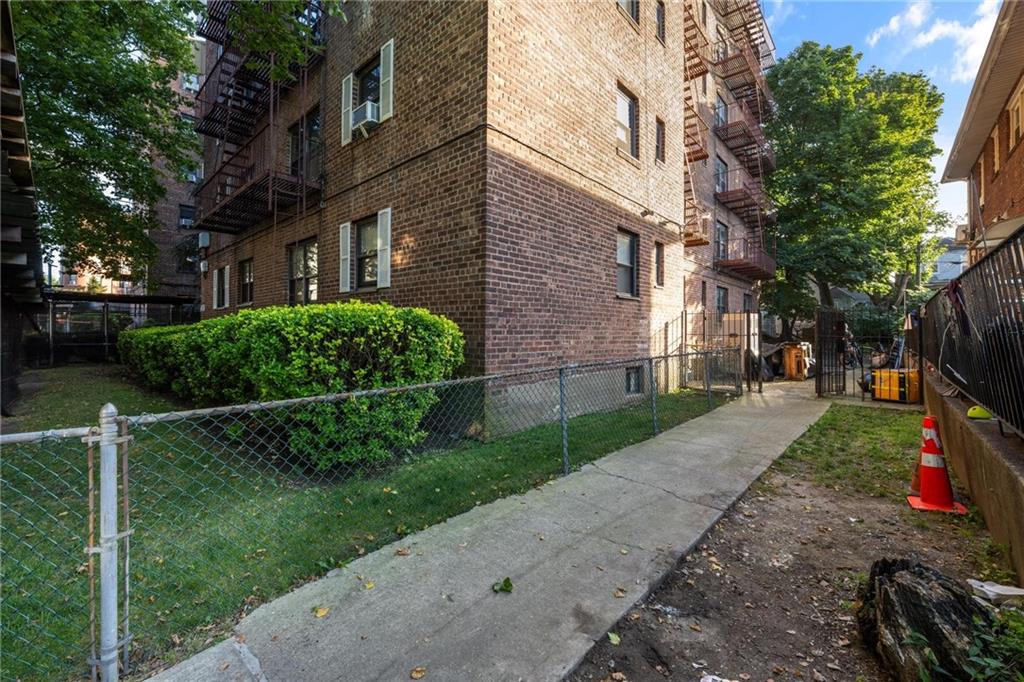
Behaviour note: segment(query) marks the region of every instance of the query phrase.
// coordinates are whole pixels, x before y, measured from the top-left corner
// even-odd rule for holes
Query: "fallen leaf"
[[[617,671],[611,674],[611,679],[615,682],[627,682],[627,678],[625,674],[621,672]]]
[[[492,585],[492,590],[496,593],[511,593],[514,587],[510,577],[505,577],[503,580],[496,582]]]
[[[364,587],[366,590],[370,590],[374,589],[375,585],[375,583],[371,581],[367,581],[369,582],[364,583]]]
[[[640,619],[642,615],[638,612],[634,611],[629,614],[628,618],[629,620],[634,622]]]
[[[230,664],[228,661],[224,661],[219,667],[219,671],[223,672],[224,671],[228,668]]]
[[[240,644],[245,643],[247,637],[243,634],[237,634],[235,638],[236,642]]]
[[[689,625],[690,629],[694,631],[699,633],[702,632],[702,628],[699,624],[695,623]]]
[[[621,643],[621,639],[619,635],[613,632],[608,632],[608,638],[612,646],[617,646]]]
[[[320,606],[313,609],[313,613],[316,618],[322,618],[328,614],[331,608],[327,607],[324,607]]]
[[[613,594],[615,598],[624,598],[627,594],[626,590],[622,587],[618,587],[614,590]]]
[[[408,547],[402,547],[395,550],[395,555],[400,556],[409,556],[411,553],[411,549]]]
[[[428,670],[422,666],[413,668],[410,672],[410,678],[415,680],[419,680],[425,677]]]
[[[628,555],[629,553],[627,549],[620,549],[620,554],[624,555]]]

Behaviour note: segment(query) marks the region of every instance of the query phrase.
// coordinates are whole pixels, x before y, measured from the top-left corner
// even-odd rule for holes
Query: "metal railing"
[[[971,399],[983,406],[1018,434],[1024,437],[1024,228],[1020,228],[932,298],[922,308],[923,355],[943,377]]]
[[[90,662],[105,682],[117,679],[119,668],[141,676],[206,646],[257,605],[357,557],[425,527],[505,495],[519,493],[710,410],[723,401],[722,392],[742,393],[740,349],[726,349],[530,370],[417,385],[150,415],[120,416],[112,404],[101,410],[98,426],[2,436],[0,576],[5,590],[0,608],[1,666],[5,679],[63,679],[88,673]]]

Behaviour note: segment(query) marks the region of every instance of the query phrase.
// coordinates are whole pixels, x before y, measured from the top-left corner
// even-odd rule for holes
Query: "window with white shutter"
[[[393,78],[394,68],[393,64],[394,46],[394,41],[392,38],[380,48],[380,84],[379,107],[379,119],[382,123],[393,115]]]
[[[386,208],[377,213],[377,288],[390,288],[391,244],[391,208]]]
[[[353,77],[351,72],[343,79],[342,88],[342,145],[348,145],[352,140]]]
[[[339,273],[340,289],[341,292],[347,292],[351,291],[351,223],[347,222],[341,225],[339,233],[340,257],[340,269]]]

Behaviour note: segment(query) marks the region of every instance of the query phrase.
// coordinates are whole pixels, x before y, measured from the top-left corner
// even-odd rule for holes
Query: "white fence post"
[[[119,673],[118,664],[118,565],[118,446],[117,411],[114,405],[107,403],[100,411],[100,586],[100,669],[103,682],[117,682]]]

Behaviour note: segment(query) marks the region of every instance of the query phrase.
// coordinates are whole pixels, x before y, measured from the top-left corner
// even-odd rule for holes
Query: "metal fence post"
[[[762,344],[763,340],[762,336],[763,332],[763,321],[760,309],[757,313],[757,328],[758,348],[756,356],[757,372],[758,392],[759,394],[763,392],[763,387]]]
[[[703,353],[704,359],[704,385],[706,394],[708,410],[712,409],[711,380],[710,355],[710,351],[706,351]]]
[[[565,367],[559,367],[559,402],[562,444],[563,473],[567,475],[570,471],[570,465],[568,445],[568,420],[566,402],[566,376]]]
[[[745,361],[743,350],[742,349],[737,349],[737,362],[735,370],[735,377],[737,393],[742,396],[743,390],[743,377]],[[749,383],[748,385],[748,392],[749,390]]]
[[[657,401],[658,385],[654,369],[654,358],[648,358],[648,380],[650,388],[651,400],[651,407],[653,430],[653,434],[657,435],[659,431],[657,412]]]
[[[118,678],[118,566],[118,466],[118,442],[117,411],[114,405],[107,403],[100,411],[100,586],[100,667],[103,682],[116,682]]]

